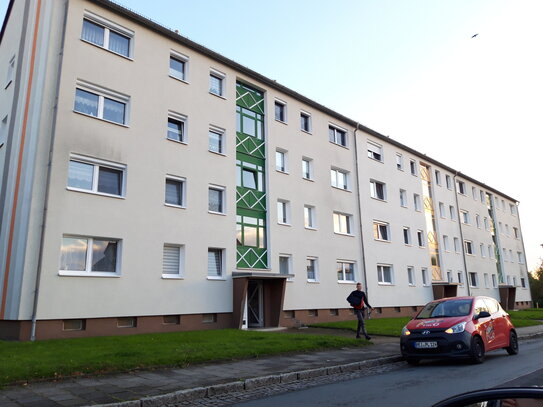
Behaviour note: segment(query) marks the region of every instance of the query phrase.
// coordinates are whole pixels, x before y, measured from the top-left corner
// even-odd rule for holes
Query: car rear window
[[[472,299],[459,299],[457,300],[440,301],[428,303],[417,316],[416,319],[422,319],[442,317],[456,317],[469,315],[471,311]]]

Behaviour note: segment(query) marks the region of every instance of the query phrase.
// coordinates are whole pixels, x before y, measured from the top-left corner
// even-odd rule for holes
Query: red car
[[[401,352],[406,361],[411,364],[416,364],[423,358],[446,358],[450,357],[469,358],[475,363],[481,363],[484,359],[485,352],[503,348],[511,355],[517,354],[519,349],[516,331],[508,314],[494,298],[481,296],[473,297],[458,297],[446,298],[430,302],[403,328],[401,338]]]

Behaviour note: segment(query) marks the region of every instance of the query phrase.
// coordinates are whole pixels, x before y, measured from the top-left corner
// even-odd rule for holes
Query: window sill
[[[307,282],[308,283],[314,284],[318,284],[321,283],[317,280],[312,279],[308,279]]]
[[[288,125],[289,124],[285,121],[275,118],[275,121],[284,125]]]
[[[330,143],[339,147],[343,148],[347,150],[349,150],[349,148],[345,145],[340,144],[329,140]]]
[[[291,227],[292,225],[289,223],[277,222],[278,225]]]
[[[222,216],[226,216],[226,213],[222,212],[208,211],[209,214]]]
[[[122,54],[115,52],[109,49],[89,41],[82,38],[80,38],[81,41],[88,44],[100,49],[101,49],[110,53],[118,56],[130,61],[134,61],[134,59],[129,56],[126,56]],[[130,37],[130,42],[132,42],[133,37]],[[133,45],[131,44],[130,44],[131,46]]]
[[[226,281],[226,278],[222,277],[223,276],[219,277],[207,276],[207,280],[214,281]]]
[[[386,199],[382,199],[377,197],[371,197],[371,199],[382,202],[387,203],[387,200]]]
[[[122,276],[118,273],[98,272],[92,272],[70,271],[64,271],[60,270],[58,273],[59,276],[74,277],[89,277],[114,278],[118,278]]]
[[[347,188],[347,189],[342,188],[331,185],[331,187],[337,190],[338,190],[351,193],[352,192],[351,190]]]
[[[337,280],[338,284],[345,284],[354,285],[356,284],[354,280]]]
[[[179,144],[188,145],[188,143],[186,141],[182,140],[177,140],[171,139],[167,137],[166,140],[169,141],[174,142]]]
[[[167,280],[184,280],[184,277],[180,275],[176,275],[174,274],[168,275],[162,274],[162,277],[160,278]]]
[[[224,100],[226,100],[228,99],[224,96],[220,94],[219,94],[209,91],[209,94]]]
[[[334,232],[334,234],[343,236],[354,237],[355,235],[348,233]]]
[[[408,284],[409,287],[416,288],[416,284]]]
[[[379,160],[372,157],[370,157],[368,156],[369,159],[376,162],[383,164],[384,164],[384,160]]]
[[[175,76],[171,74],[169,74],[169,77],[185,84],[189,85],[190,83],[186,80],[179,77]]]
[[[122,127],[126,128],[130,128],[129,127],[127,124],[121,123],[116,122],[101,118],[102,117],[95,116],[81,112],[74,110],[73,111],[74,113],[87,117],[99,120],[100,121],[101,121],[112,124]]]
[[[224,153],[222,152],[212,151],[214,150],[209,150],[207,151],[213,154],[225,157],[228,156]]]
[[[300,130],[304,133],[305,133],[309,135],[312,135],[312,132],[307,130],[301,129]]]
[[[84,193],[87,194],[94,195],[111,198],[117,199],[124,200],[127,198],[124,196],[115,195],[92,191],[75,188],[70,187],[66,187],[66,190],[74,192]]]
[[[306,226],[304,228],[307,230],[313,231],[317,231],[318,229],[316,227],[312,227]]]
[[[173,208],[182,209],[186,209],[186,207],[184,206],[172,204],[166,203],[164,203],[164,206]]]
[[[303,180],[311,182],[315,182],[313,178],[310,178],[302,177]]]
[[[382,282],[378,282],[378,285],[383,286],[392,286],[396,285],[394,283]]]
[[[390,240],[378,239],[374,239],[375,241],[380,242],[387,243],[391,243],[391,242]]]
[[[286,175],[290,175],[288,174],[290,173],[285,170],[281,170],[276,168],[276,172]]]

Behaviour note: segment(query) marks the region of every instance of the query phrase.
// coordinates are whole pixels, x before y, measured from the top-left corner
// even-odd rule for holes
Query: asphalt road
[[[409,366],[390,372],[279,395],[236,405],[240,407],[315,406],[349,406],[379,407],[388,406],[400,407],[429,406],[451,396],[468,391],[494,387],[517,386],[543,386],[543,338],[520,342],[520,354],[509,357],[505,351],[497,351],[487,354],[485,362],[480,365],[474,365],[461,361],[423,361],[419,366],[413,367]]]

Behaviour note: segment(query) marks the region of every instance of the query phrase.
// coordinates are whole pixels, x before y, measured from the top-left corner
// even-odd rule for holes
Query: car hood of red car
[[[432,329],[441,328],[446,329],[461,322],[469,321],[469,316],[463,316],[459,317],[440,317],[424,319],[414,319],[410,321],[407,325],[407,330],[426,329]]]

